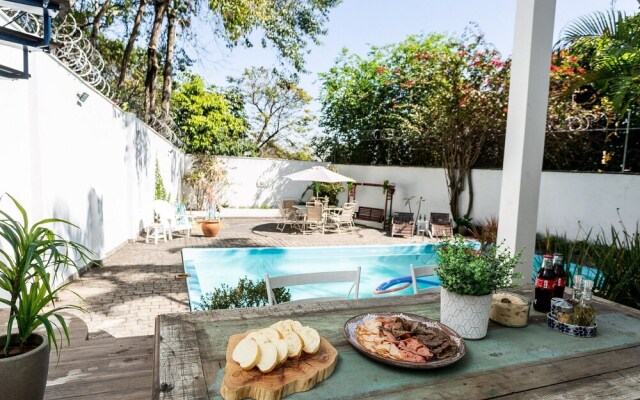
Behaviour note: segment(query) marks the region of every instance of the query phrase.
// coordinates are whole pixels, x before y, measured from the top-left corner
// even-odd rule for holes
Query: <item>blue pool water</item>
[[[252,280],[262,280],[265,273],[275,276],[309,272],[318,272],[332,270],[355,270],[359,265],[362,269],[359,294],[360,298],[373,297],[373,292],[381,283],[394,278],[410,275],[410,265],[436,265],[437,255],[432,244],[418,245],[362,246],[336,247],[264,248],[240,248],[218,249],[186,248],[182,250],[183,261],[185,272],[191,275],[187,280],[190,301],[192,310],[200,308],[201,295],[212,291],[223,283],[235,288],[239,279],[246,276]],[[333,283],[327,284],[296,286],[290,288],[292,300],[315,297],[344,297],[349,290],[351,283]],[[412,294],[412,287],[403,290],[375,296],[403,295]],[[420,283],[421,288],[429,287],[429,283]]]

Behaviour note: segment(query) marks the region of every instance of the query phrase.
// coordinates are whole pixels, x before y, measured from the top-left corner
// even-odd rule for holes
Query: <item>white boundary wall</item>
[[[635,231],[636,224],[640,219],[640,175],[557,172],[542,172],[540,206],[537,231],[543,234],[548,228],[551,233],[565,234],[571,239],[590,229],[598,232],[602,227],[607,232],[612,225],[617,225],[621,220],[629,231]],[[223,157],[229,167],[229,177],[232,184],[225,198],[231,207],[276,207],[282,198],[292,198],[298,200],[309,183],[288,181],[284,175],[317,165],[328,165],[324,163],[249,158],[235,158]],[[449,201],[444,170],[435,168],[346,165],[336,164],[339,173],[349,176],[360,182],[377,183],[381,184],[386,180],[396,185],[393,207],[394,211],[408,211],[404,199],[413,196],[411,207],[413,212],[417,213],[417,201],[421,195],[425,200],[422,204],[420,213],[425,215],[431,212],[449,212]],[[476,221],[498,216],[501,178],[501,170],[474,170],[472,174],[474,189],[474,200],[471,215]],[[384,196],[380,187],[358,187],[356,196],[359,205],[384,208]],[[346,191],[339,196],[341,201],[346,200]],[[466,192],[462,197],[463,205],[466,200]],[[308,191],[304,199],[312,195]]]
[[[153,220],[152,202],[155,196],[155,163],[158,159],[165,186],[174,200],[179,192],[185,157],[180,151],[131,114],[123,111],[85,83],[51,56],[38,52],[29,54],[31,79],[27,80],[0,80],[0,193],[8,192],[18,199],[26,209],[32,222],[43,218],[54,217],[65,219],[79,226],[79,230],[65,229],[63,236],[81,242],[95,251],[100,259],[137,235],[142,228]],[[22,51],[0,45],[0,62],[21,69]],[[2,199],[0,206],[3,210],[13,209],[8,199]],[[88,99],[83,103],[79,102],[77,94],[89,93]]]

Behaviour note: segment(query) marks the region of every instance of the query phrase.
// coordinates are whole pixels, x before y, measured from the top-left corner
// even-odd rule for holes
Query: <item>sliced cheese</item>
[[[260,349],[256,341],[252,339],[248,338],[244,338],[237,344],[233,351],[232,355],[232,359],[240,365],[243,370],[249,370],[257,365],[261,357]]]
[[[260,350],[260,358],[257,365],[261,372],[267,373],[273,370],[278,364],[278,353],[276,347],[273,343],[267,342],[262,343],[257,343]]]

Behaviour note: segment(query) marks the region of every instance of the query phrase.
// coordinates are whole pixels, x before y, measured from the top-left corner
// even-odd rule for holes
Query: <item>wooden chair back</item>
[[[354,294],[354,299],[358,299],[359,293],[359,287],[361,268],[359,265],[356,270],[346,271],[332,271],[309,273],[297,274],[272,277],[266,272],[264,276],[266,286],[269,305],[275,305],[275,298],[273,293],[273,289],[292,286],[304,285],[322,283],[353,282],[345,298],[348,299],[352,291]]]

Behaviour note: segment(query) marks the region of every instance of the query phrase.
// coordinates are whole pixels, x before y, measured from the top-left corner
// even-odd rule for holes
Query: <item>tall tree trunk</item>
[[[138,8],[134,22],[131,33],[126,46],[123,57],[120,67],[119,75],[117,85],[118,90],[122,89],[125,81],[126,75],[126,71],[128,67],[130,60],[139,31],[139,30],[146,6],[148,0],[140,0]]]
[[[158,72],[158,53],[157,48],[161,33],[162,24],[166,10],[168,0],[154,0],[154,8],[155,14],[147,52],[147,72],[145,82],[145,101],[144,116],[147,123],[151,123],[151,117],[155,112],[155,108],[156,84]]]
[[[172,6],[167,7],[167,49],[163,72],[163,83],[161,107],[162,111],[165,116],[168,116],[170,111],[170,101],[172,89],[172,75],[174,52],[176,37],[176,9]]]
[[[92,27],[91,34],[89,40],[93,48],[95,48],[102,20],[107,11],[111,4],[111,0],[106,0],[102,5],[98,11],[92,23]]]

